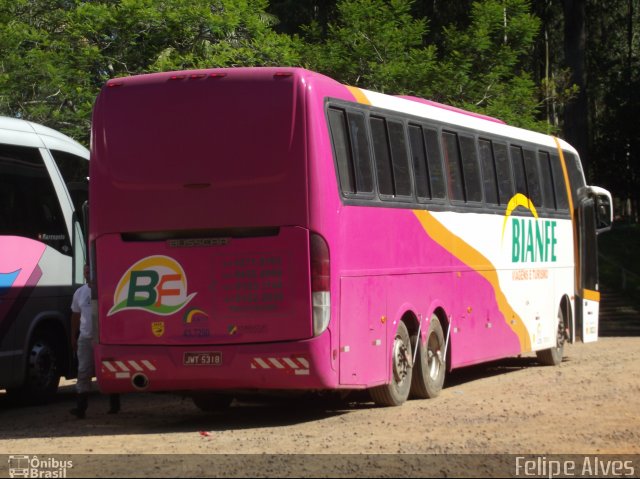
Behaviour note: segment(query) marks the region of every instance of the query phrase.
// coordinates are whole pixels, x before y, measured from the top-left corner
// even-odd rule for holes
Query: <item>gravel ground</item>
[[[397,408],[376,408],[364,394],[355,395],[340,403],[330,398],[296,399],[243,398],[221,413],[201,413],[189,399],[169,394],[133,394],[122,397],[123,411],[117,415],[107,415],[107,397],[92,395],[87,420],[77,420],[68,413],[73,404],[73,382],[64,382],[57,400],[48,406],[24,407],[13,405],[0,393],[0,453],[64,457],[74,455],[76,467],[68,472],[90,476],[204,476],[208,475],[269,476],[287,475],[400,476],[448,475],[451,471],[436,464],[425,473],[425,460],[439,454],[478,455],[478,464],[463,466],[481,476],[492,475],[488,454],[583,455],[640,454],[640,337],[609,337],[592,344],[567,345],[563,363],[557,367],[538,366],[534,354],[452,372],[439,398],[431,400],[412,400]],[[463,456],[464,462],[469,464],[475,456]],[[640,461],[636,461],[635,476],[640,472]],[[513,461],[508,455],[495,460]]]

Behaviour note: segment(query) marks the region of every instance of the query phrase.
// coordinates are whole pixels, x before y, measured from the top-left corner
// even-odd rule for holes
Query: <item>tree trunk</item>
[[[576,148],[581,158],[585,173],[588,177],[590,168],[589,159],[587,81],[585,67],[585,61],[586,55],[585,51],[586,37],[585,12],[585,0],[563,0],[564,20],[564,41],[565,61],[571,72],[571,82],[579,87],[579,92],[576,98],[566,106],[565,110],[563,131],[565,139]]]

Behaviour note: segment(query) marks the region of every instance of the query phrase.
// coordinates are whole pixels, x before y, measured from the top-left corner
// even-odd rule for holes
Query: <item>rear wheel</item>
[[[558,312],[558,323],[556,335],[556,346],[548,349],[536,352],[537,359],[541,364],[551,366],[557,366],[562,362],[563,354],[563,349],[566,338],[566,326],[562,308],[560,308]]]
[[[445,346],[445,339],[441,324],[437,316],[433,315],[430,321],[426,342],[423,344],[419,339],[417,335],[413,337],[412,345],[414,345],[419,342],[411,386],[411,393],[413,397],[424,399],[436,397],[442,389],[444,381],[446,369]]]
[[[228,408],[233,400],[233,396],[216,393],[203,392],[195,394],[191,397],[194,403],[202,412],[214,412],[223,410]]]
[[[398,406],[404,403],[408,398],[411,386],[412,368],[411,346],[410,339],[407,329],[404,323],[400,322],[397,329],[392,349],[392,372],[391,383],[370,389],[370,394],[374,402],[381,406]]]

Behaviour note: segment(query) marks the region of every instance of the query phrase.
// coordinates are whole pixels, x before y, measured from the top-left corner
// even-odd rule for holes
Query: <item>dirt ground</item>
[[[330,400],[258,399],[244,398],[222,413],[201,413],[188,398],[167,394],[133,394],[122,396],[123,411],[117,415],[107,415],[107,397],[92,395],[87,419],[78,421],[68,413],[74,402],[72,382],[65,382],[56,402],[47,406],[25,407],[10,405],[0,393],[0,455],[77,455],[84,475],[165,476],[246,475],[283,475],[278,461],[292,454],[321,455],[307,458],[297,475],[372,475],[360,464],[329,472],[339,458],[352,454],[369,458],[368,464],[381,475],[387,475],[372,454],[402,455],[473,454],[640,454],[640,337],[609,337],[592,344],[566,345],[564,362],[558,367],[539,367],[533,354],[452,372],[440,396],[432,400],[412,400],[397,408],[379,408],[362,395],[339,405]],[[194,454],[237,455],[217,456],[223,469],[215,473]],[[252,456],[236,456],[240,454],[272,455],[250,470]],[[416,475],[448,475],[439,469],[428,472],[418,468]],[[640,472],[640,460],[635,466],[635,476]],[[480,476],[491,474],[488,470],[478,470]],[[390,466],[388,476],[397,475]]]

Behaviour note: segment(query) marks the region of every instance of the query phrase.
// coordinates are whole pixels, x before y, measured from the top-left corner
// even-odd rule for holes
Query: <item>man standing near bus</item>
[[[84,277],[87,282],[75,291],[71,307],[72,312],[71,321],[71,342],[78,359],[78,370],[76,387],[77,395],[77,403],[75,408],[69,411],[79,419],[84,419],[88,405],[88,396],[92,388],[92,379],[94,375],[94,359],[91,311],[91,290],[88,283],[89,269],[85,264],[84,269]],[[118,394],[111,394],[109,414],[117,414],[120,409],[120,399]]]

